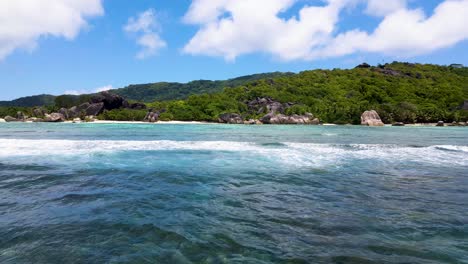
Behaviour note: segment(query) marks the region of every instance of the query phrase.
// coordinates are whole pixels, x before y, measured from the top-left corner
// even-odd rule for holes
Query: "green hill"
[[[163,82],[147,84],[133,85],[119,89],[111,90],[111,92],[120,95],[128,100],[138,101],[142,102],[163,101],[178,100],[187,99],[190,95],[199,94],[209,94],[219,92],[221,92],[224,88],[240,86],[252,81],[263,79],[274,78],[293,75],[293,73],[285,73],[275,72],[273,73],[255,74],[227,80],[221,81],[198,80],[187,83],[179,83]]]
[[[250,75],[232,79],[220,81],[214,81],[204,80],[194,81],[187,83],[176,83],[164,82],[145,84],[133,85],[123,88],[111,90],[111,92],[120,95],[128,100],[144,102],[161,101],[187,99],[190,95],[221,92],[225,87],[234,87],[245,84],[252,81],[262,79],[293,75],[293,73],[285,73],[275,72],[273,73],[267,73]],[[75,105],[86,100],[90,95],[80,95],[82,96],[68,95],[57,96],[49,95],[38,95],[25,97],[10,101],[0,101],[0,106],[9,107],[24,107],[45,106],[54,105],[56,99],[58,105],[68,107]]]
[[[28,107],[53,105],[56,96],[43,94],[43,95],[30,96],[26,97],[19,98],[11,101],[0,101],[0,106],[9,106]]]
[[[247,107],[247,102],[258,97],[268,97],[283,103],[292,102],[297,104],[289,110],[288,114],[311,112],[325,122],[338,123],[359,123],[361,113],[370,109],[376,109],[386,123],[395,122],[436,122],[440,120],[448,121],[468,119],[468,111],[462,110],[462,106],[468,98],[468,68],[457,68],[444,66],[402,63],[395,62],[390,64],[347,70],[320,70],[306,71],[293,75],[281,76],[273,79],[259,80],[233,88],[227,88],[222,92],[214,94],[196,95],[190,97],[186,100],[169,102],[156,102],[151,105],[156,108],[163,108],[168,111],[162,115],[164,119],[185,120],[198,120],[215,121],[221,113],[240,113],[246,118],[258,118],[265,114],[253,112]]]

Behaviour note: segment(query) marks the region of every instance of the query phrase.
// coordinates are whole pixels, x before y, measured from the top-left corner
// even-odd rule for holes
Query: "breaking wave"
[[[36,140],[14,139],[0,139],[0,158],[6,158],[36,156],[73,156],[99,154],[103,155],[129,151],[190,151],[229,152],[246,154],[250,153],[255,155],[288,163],[301,165],[335,164],[339,165],[350,160],[373,160],[389,162],[407,161],[414,162],[436,163],[447,165],[457,165],[468,166],[468,146],[437,145],[424,147],[416,146],[410,146],[378,144],[322,144],[281,142],[265,143],[222,141],[172,141],[168,140],[154,141],[84,140]]]

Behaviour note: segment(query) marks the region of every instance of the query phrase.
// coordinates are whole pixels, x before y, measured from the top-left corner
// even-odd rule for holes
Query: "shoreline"
[[[148,122],[138,121],[123,121],[101,120],[96,120],[91,122],[85,122],[81,121],[79,122],[69,121],[61,122],[59,123],[74,124],[85,124],[83,123],[90,124],[140,124],[163,125],[230,125],[225,123],[206,122],[198,121],[160,121],[152,123]],[[305,124],[287,125],[290,126],[361,126],[366,127],[362,125],[342,124],[324,123],[319,125],[303,125]],[[401,127],[437,127],[437,123],[417,123],[415,124],[407,124]],[[32,121],[26,121],[24,122],[10,122],[13,123],[36,123]],[[260,125],[240,124],[238,125],[255,126],[261,126],[264,124]],[[457,126],[452,126],[446,123],[444,127],[459,127]],[[384,128],[385,127],[395,127],[390,124],[385,124]],[[0,123],[10,123],[8,122],[4,122],[0,118]],[[41,123],[48,123],[46,122],[38,122]],[[276,125],[281,125],[280,123]]]

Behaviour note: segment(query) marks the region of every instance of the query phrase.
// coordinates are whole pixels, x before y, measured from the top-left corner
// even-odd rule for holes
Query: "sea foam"
[[[171,151],[189,151],[230,152],[253,157],[260,156],[280,162],[300,166],[318,166],[341,165],[351,161],[370,160],[385,162],[422,162],[431,164],[468,166],[468,146],[437,145],[424,147],[378,144],[325,144],[303,143],[280,142],[272,144],[249,142],[219,141],[172,141],[168,140],[154,141],[97,140],[37,140],[15,139],[0,139],[0,159],[19,157],[40,156],[46,158],[51,156],[58,157],[62,156],[66,157],[99,154],[103,155],[122,152],[135,151],[154,151],[158,152]]]

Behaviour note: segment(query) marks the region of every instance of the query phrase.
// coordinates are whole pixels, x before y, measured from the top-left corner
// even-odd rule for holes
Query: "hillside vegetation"
[[[302,114],[306,112],[311,112],[325,122],[359,124],[361,113],[369,109],[376,109],[386,123],[397,122],[413,123],[418,122],[456,121],[467,118],[467,111],[460,110],[464,100],[468,99],[468,68],[457,69],[443,66],[400,63],[394,63],[367,68],[357,68],[349,70],[320,70],[306,71],[293,75],[255,81],[233,88],[226,88],[223,92],[214,94],[193,95],[186,100],[167,102],[155,102],[151,105],[155,108],[168,110],[161,117],[167,119],[216,121],[219,115],[223,113],[240,113],[246,118],[258,118],[266,113],[257,113],[249,111],[246,102],[258,97],[268,97],[283,103],[291,102],[297,104],[288,110],[288,114]]]
[[[290,76],[294,73],[285,73],[275,72],[273,73],[255,74],[227,80],[219,81],[199,80],[186,83],[162,82],[158,83],[134,85],[119,89],[111,90],[111,92],[119,95],[129,100],[149,103],[155,101],[161,101],[180,100],[187,99],[190,95],[199,94],[210,94],[220,92],[222,92],[225,87],[236,87],[256,80],[286,76]]]

